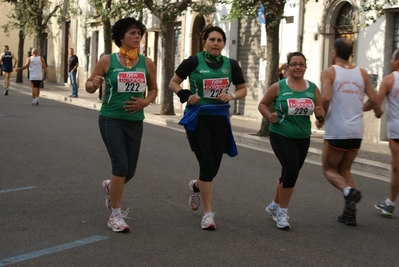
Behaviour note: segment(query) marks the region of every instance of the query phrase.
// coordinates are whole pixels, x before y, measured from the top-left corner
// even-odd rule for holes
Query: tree
[[[90,17],[100,19],[103,25],[104,35],[104,45],[106,54],[110,54],[112,49],[111,45],[111,27],[110,20],[127,14],[132,15],[142,14],[144,8],[146,7],[150,13],[156,16],[160,21],[160,26],[161,30],[160,35],[162,46],[162,61],[163,65],[162,72],[162,83],[160,87],[163,93],[163,97],[161,100],[161,115],[174,115],[173,98],[173,94],[169,89],[169,81],[174,73],[173,65],[174,59],[174,36],[170,33],[174,32],[174,24],[177,18],[190,7],[195,12],[197,12],[201,15],[211,14],[216,11],[215,4],[219,1],[215,0],[201,0],[197,1],[187,0],[126,0],[122,1],[102,0],[89,0],[90,5],[96,10]]]
[[[7,0],[3,2],[6,2],[12,4],[15,6],[14,12],[10,15],[6,15],[13,20],[11,20],[11,21],[6,24],[1,26],[6,34],[10,34],[8,33],[13,29],[18,29],[19,34],[18,35],[19,38],[18,43],[18,50],[17,54],[18,62],[18,67],[22,67],[23,63],[24,53],[24,48],[25,38],[24,29],[26,21],[24,20],[24,16],[22,12],[20,11],[24,9],[17,7],[22,4],[24,3],[22,1],[14,0]],[[22,83],[23,79],[22,72],[17,72],[16,77],[16,83]]]
[[[69,7],[72,0],[66,0],[58,1],[58,4],[54,4],[48,0],[5,0],[2,2],[7,2],[14,5],[14,12],[8,17],[12,19],[7,24],[2,26],[7,31],[14,29],[19,29],[19,42],[18,57],[19,61],[18,66],[21,67],[23,63],[24,53],[23,49],[25,36],[31,36],[35,37],[35,45],[39,50],[41,55],[45,57],[46,56],[45,45],[47,38],[52,36],[49,33],[49,25],[52,18],[63,16],[70,11]],[[22,82],[22,73],[19,71],[17,78],[17,82]]]
[[[52,18],[63,17],[70,11],[71,1],[67,0],[59,1],[57,5],[48,0],[29,0],[27,1],[23,1],[25,4],[25,11],[24,15],[26,18],[27,22],[25,26],[25,33],[28,35],[33,35],[36,39],[35,45],[39,50],[41,55],[45,57],[47,52],[45,50],[46,46],[46,41],[48,37],[51,38],[51,32],[49,32],[49,27]]]
[[[104,46],[104,54],[112,54],[111,26],[111,19],[117,18],[128,14],[131,15],[136,13],[137,14],[141,13],[142,7],[137,1],[131,0],[122,1],[102,0],[89,0],[89,4],[94,7],[95,11],[90,17],[101,20],[103,26]]]
[[[160,21],[160,28],[161,30],[160,35],[162,46],[162,61],[163,65],[162,72],[162,83],[159,85],[163,93],[163,97],[161,100],[161,108],[160,115],[174,115],[173,98],[173,92],[169,88],[169,82],[174,73],[174,37],[172,33],[174,32],[174,22],[180,15],[190,7],[194,12],[198,12],[199,15],[205,15],[210,14],[216,11],[215,4],[219,1],[215,0],[201,0],[196,2],[189,0],[174,1],[168,0],[146,0],[142,1],[152,14],[156,16]]]
[[[281,20],[284,18],[284,10],[286,3],[295,5],[298,1],[280,0],[223,0],[223,4],[231,4],[232,8],[228,18],[231,21],[248,17],[255,17],[260,4],[264,4],[264,14],[266,22],[265,26],[266,30],[267,46],[267,53],[266,57],[267,61],[265,86],[268,87],[279,80],[277,76],[272,74],[278,73],[279,63],[279,29]],[[399,2],[395,0],[380,0],[382,1],[373,0],[371,1],[360,1],[360,7],[359,11],[363,17],[363,22],[361,26],[368,26],[382,16],[385,7],[395,5]],[[269,122],[263,118],[262,120],[261,127],[257,134],[260,136],[269,136]],[[326,0],[326,4],[330,3],[333,0]],[[305,0],[305,3],[311,1],[309,0]],[[318,2],[318,0],[313,1]]]

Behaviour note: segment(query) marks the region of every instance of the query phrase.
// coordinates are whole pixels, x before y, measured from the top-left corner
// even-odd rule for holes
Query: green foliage
[[[121,17],[130,16],[137,16],[143,9],[143,4],[139,2],[141,1],[127,0],[114,1],[110,0],[88,0],[90,6],[94,8],[95,12],[94,12],[88,16],[97,19],[101,19],[102,21],[107,20],[116,19]]]
[[[136,2],[140,2],[146,6],[152,14],[159,18],[163,22],[167,22],[172,23],[180,16],[189,8],[201,15],[206,15],[214,13],[216,10],[216,4],[221,1],[215,0],[199,0],[195,1],[187,0],[178,1],[178,0],[173,1],[167,0],[155,0],[157,1],[149,0],[142,0]]]
[[[377,0],[372,0],[368,1],[361,1],[360,3],[360,7],[359,11],[363,16],[364,21],[359,25],[362,29],[369,26],[374,23],[384,14],[384,10],[385,8],[394,6],[398,4],[398,0],[383,0],[385,1]]]
[[[281,18],[284,18],[283,14],[279,15],[276,11],[279,5],[288,3],[291,6],[296,6],[300,0],[263,0],[259,1],[253,0],[222,0],[221,4],[231,4],[232,8],[229,15],[223,17],[224,20],[233,21],[247,17],[253,17],[257,15],[257,10],[260,4],[263,4],[265,8],[265,15],[267,23],[270,24],[280,23]],[[360,15],[363,19],[360,26],[366,27],[376,22],[377,19],[381,17],[384,13],[385,8],[392,7],[398,4],[399,0],[363,0],[358,2],[360,2],[359,11]],[[324,0],[324,5],[330,4],[333,0]],[[303,2],[307,3],[311,1],[318,2],[320,0],[306,0]]]
[[[231,4],[232,9],[231,7],[230,14],[227,16],[223,16],[222,19],[232,22],[233,21],[241,19],[248,17],[255,17],[257,14],[257,10],[259,6],[262,1],[248,0],[222,0],[221,3],[227,5],[227,4]]]
[[[15,29],[22,30],[24,34],[38,37],[42,34],[47,33],[50,38],[51,36],[51,32],[49,27],[52,18],[62,16],[70,11],[71,0],[58,1],[58,4],[54,4],[48,0],[5,0],[1,2],[7,2],[13,4],[14,8],[12,13],[7,15],[10,19],[8,23],[1,26],[5,32]]]

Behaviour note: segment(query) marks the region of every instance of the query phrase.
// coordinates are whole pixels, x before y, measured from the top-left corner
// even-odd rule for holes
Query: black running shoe
[[[352,188],[349,193],[348,196],[345,196],[345,206],[344,211],[342,215],[338,217],[338,222],[344,223],[349,226],[356,226],[357,222],[356,221],[356,214],[357,208],[356,210],[356,205],[361,199],[361,192],[357,190]]]
[[[354,213],[352,216],[347,216],[343,214],[338,217],[338,222],[344,223],[345,224],[349,226],[355,226],[357,225],[356,216]]]
[[[4,92],[4,96],[5,94],[7,97],[8,93],[8,89],[7,88]]]
[[[345,210],[346,210],[351,213],[355,213],[356,211],[356,204],[360,201],[362,197],[361,192],[356,189],[352,188],[351,190],[350,188],[350,192],[347,197],[346,195],[345,198]]]

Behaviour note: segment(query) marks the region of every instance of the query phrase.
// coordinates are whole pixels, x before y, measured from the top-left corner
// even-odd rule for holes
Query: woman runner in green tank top
[[[283,79],[269,87],[266,92],[258,107],[260,112],[270,123],[270,142],[275,154],[282,166],[281,176],[276,186],[276,190],[272,201],[266,208],[266,212],[271,215],[276,224],[279,229],[290,230],[289,218],[287,214],[288,205],[294,190],[294,187],[301,168],[304,162],[309,148],[311,131],[310,115],[314,114],[319,122],[324,121],[325,112],[322,107],[320,91],[315,84],[304,79],[304,75],[306,70],[306,58],[302,53],[298,52],[290,53],[287,59],[287,63],[290,73],[287,79]],[[273,103],[275,111],[271,112],[269,108]]]
[[[157,95],[157,88],[155,66],[152,60],[142,55],[138,55],[142,37],[146,30],[145,26],[139,21],[132,18],[125,18],[117,21],[112,28],[112,38],[116,45],[120,48],[119,52],[101,57],[86,83],[86,92],[93,93],[105,82],[106,86],[103,104],[100,111],[99,124],[101,135],[109,153],[112,165],[111,179],[103,181],[102,186],[106,196],[106,206],[111,212],[107,227],[115,232],[129,232],[129,227],[124,220],[128,212],[121,212],[121,203],[124,186],[134,175],[138,159],[143,129],[144,108],[154,101]],[[145,97],[146,89],[148,92]]]
[[[243,77],[241,68],[235,60],[222,56],[221,52],[226,44],[226,33],[219,27],[208,25],[203,31],[204,51],[186,59],[180,64],[170,82],[169,87],[180,99],[181,104],[187,102],[185,114],[180,123],[185,126],[187,137],[191,148],[195,154],[199,165],[199,174],[198,178],[189,182],[190,195],[189,200],[189,205],[192,210],[198,210],[202,202],[203,206],[203,213],[200,227],[205,230],[216,230],[212,205],[213,181],[219,170],[224,152],[234,157],[237,153],[230,125],[229,101],[236,100],[246,97],[247,87]],[[190,90],[182,89],[181,84],[188,76],[190,83]],[[231,92],[229,88],[231,83],[235,85],[235,92]]]

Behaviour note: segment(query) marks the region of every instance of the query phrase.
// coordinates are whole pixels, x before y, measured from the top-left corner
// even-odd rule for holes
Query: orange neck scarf
[[[131,60],[135,59],[137,57],[138,53],[138,48],[131,50],[128,52],[126,52],[121,46],[119,52],[119,53],[123,55],[125,58],[128,69],[132,67]]]

